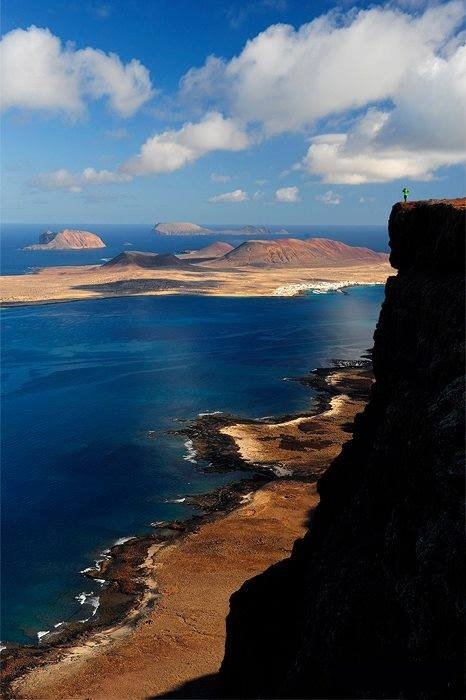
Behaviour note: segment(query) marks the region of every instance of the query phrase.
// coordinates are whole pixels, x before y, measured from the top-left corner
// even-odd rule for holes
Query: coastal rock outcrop
[[[51,250],[77,250],[88,249],[105,248],[106,244],[98,235],[88,231],[69,229],[64,229],[58,232],[46,231],[40,235],[38,244],[33,244],[25,247],[22,249],[26,251]]]
[[[386,262],[389,257],[384,253],[379,253],[366,248],[351,246],[338,241],[322,238],[299,239],[289,238],[272,240],[252,240],[244,242],[226,254],[215,264],[224,267],[249,266],[323,266],[379,263]]]
[[[154,225],[154,231],[159,234],[168,235],[191,235],[211,233],[210,229],[198,225],[190,222],[159,222]]]
[[[466,200],[400,203],[393,207],[389,223],[391,262],[399,273],[388,280],[384,302],[376,330],[373,357],[375,383],[366,410],[357,417],[352,438],[318,483],[320,502],[304,538],[296,542],[291,557],[245,583],[231,598],[225,653],[217,696],[241,698],[403,698],[442,699],[463,697],[463,622],[462,618],[464,455],[464,250]]]

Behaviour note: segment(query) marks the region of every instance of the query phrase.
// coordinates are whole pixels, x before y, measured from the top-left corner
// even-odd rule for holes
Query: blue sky
[[[461,196],[464,191],[464,107],[465,93],[464,7],[461,2],[429,3],[416,0],[380,4],[269,0],[233,2],[217,0],[127,0],[119,2],[7,2],[3,6],[3,73],[2,219],[6,222],[78,221],[84,223],[147,223],[164,220],[188,220],[205,223],[382,223],[406,183],[415,198]]]

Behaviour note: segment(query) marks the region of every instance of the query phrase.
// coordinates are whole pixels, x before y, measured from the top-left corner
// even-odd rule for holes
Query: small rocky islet
[[[70,250],[95,249],[105,248],[106,244],[97,234],[82,230],[68,229],[64,229],[58,232],[46,231],[39,236],[39,243],[26,246],[21,249],[25,251]]]

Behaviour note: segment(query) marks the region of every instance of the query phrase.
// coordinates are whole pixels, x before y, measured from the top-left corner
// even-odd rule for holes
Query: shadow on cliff
[[[180,700],[184,699],[195,700],[215,700],[220,697],[219,674],[212,674],[197,678],[182,684],[169,692],[162,695],[153,696],[145,700],[153,700],[176,699]]]
[[[463,622],[464,540],[464,254],[466,199],[406,203],[394,205],[389,222],[391,263],[399,272],[387,282],[385,299],[374,336],[373,366],[376,382],[364,412],[355,417],[353,436],[319,481],[320,504],[309,517],[310,527],[306,535],[295,543],[291,556],[249,580],[231,596],[224,659],[219,673],[192,680],[160,698],[406,698],[417,700],[455,700],[464,696]]]

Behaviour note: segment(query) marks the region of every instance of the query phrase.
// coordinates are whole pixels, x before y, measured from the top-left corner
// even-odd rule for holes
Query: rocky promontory
[[[368,405],[355,422],[353,437],[317,484],[321,502],[313,515],[306,536],[296,542],[291,556],[246,583],[232,597],[227,626],[226,652],[216,697],[255,698],[458,698],[463,696],[463,619],[462,615],[464,458],[464,244],[466,203],[466,199],[396,204],[389,220],[391,263],[399,272],[388,280],[385,299],[375,334],[373,358],[375,382]]]
[[[154,231],[159,234],[166,235],[197,235],[210,233],[213,232],[209,229],[190,222],[157,222],[154,227]]]
[[[105,248],[107,244],[96,234],[88,231],[69,229],[64,229],[58,232],[46,231],[39,236],[39,243],[30,245],[23,248],[24,251],[61,250],[76,250]]]

